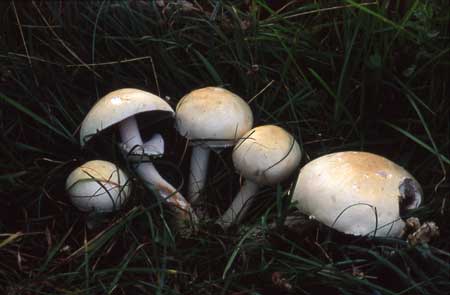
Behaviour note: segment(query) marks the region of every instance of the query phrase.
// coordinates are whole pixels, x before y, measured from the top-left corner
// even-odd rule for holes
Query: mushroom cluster
[[[163,111],[169,113],[172,117],[174,112],[168,103],[161,98],[148,92],[137,89],[130,88],[126,88],[111,92],[99,100],[88,113],[81,125],[80,134],[80,141],[82,146],[94,136],[98,135],[107,128],[115,126],[119,129],[121,140],[121,150],[127,156],[131,156],[127,159],[132,163],[137,174],[141,177],[145,184],[155,189],[164,200],[175,208],[179,214],[181,219],[188,221],[195,217],[188,202],[184,198],[176,189],[161,176],[152,163],[149,156],[156,155],[162,155],[164,151],[164,142],[160,134],[155,134],[148,142],[143,143],[135,116],[140,113],[156,111]]]
[[[155,95],[139,89],[125,88],[110,92],[99,100],[87,114],[80,127],[80,143],[83,147],[94,137],[104,134],[106,129],[115,128],[120,135],[120,151],[144,184],[177,212],[177,223],[183,230],[187,226],[190,232],[197,227],[199,219],[191,204],[200,204],[207,177],[207,171],[210,152],[233,147],[232,158],[236,172],[244,179],[243,184],[227,210],[216,222],[224,229],[241,222],[261,186],[274,186],[287,180],[299,168],[302,155],[300,147],[293,135],[279,126],[265,125],[253,128],[253,114],[247,102],[236,94],[219,87],[207,87],[192,91],[180,99],[175,112],[166,101]],[[306,164],[299,172],[292,198],[300,212],[330,227],[347,234],[381,237],[397,237],[408,235],[416,240],[427,240],[421,236],[410,234],[412,222],[403,220],[404,211],[419,207],[422,199],[422,189],[412,175],[403,168],[383,157],[365,152],[339,152],[320,157]],[[117,165],[104,161],[90,161],[75,169],[67,179],[66,188],[75,207],[82,211],[109,212],[120,209],[130,195],[131,187],[128,176]],[[148,141],[143,141],[135,115],[140,114],[149,118],[154,111],[164,112],[174,120],[176,129],[192,147],[187,195],[186,200],[179,190],[162,177],[152,162],[157,157],[162,157],[164,153],[164,139],[160,133],[154,132]]]

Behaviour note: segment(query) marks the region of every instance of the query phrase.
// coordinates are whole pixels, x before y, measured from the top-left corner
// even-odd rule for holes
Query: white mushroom
[[[209,155],[211,149],[218,150],[228,147],[233,146],[238,139],[246,132],[252,128],[253,122],[253,115],[251,110],[247,103],[241,98],[235,94],[227,90],[216,87],[208,87],[200,89],[194,90],[183,97],[179,102],[176,108],[176,126],[179,133],[189,139],[193,147],[190,165],[190,174],[188,190],[188,197],[191,203],[195,203],[199,197],[199,193],[205,185]]]
[[[379,237],[399,237],[406,223],[400,217],[401,211],[418,207],[422,198],[422,191],[419,183],[405,169],[385,158],[368,152],[339,152],[323,156],[310,162],[301,169],[293,195],[293,200],[297,201],[297,206],[300,211],[337,230],[347,234],[360,235],[371,235]]]
[[[99,212],[111,212],[119,209],[130,195],[131,187],[127,175],[114,164],[106,161],[96,160],[85,163],[71,172],[66,181],[66,189],[71,198],[72,203],[81,211],[86,212],[92,211]]]
[[[134,116],[140,113],[152,111],[164,111],[169,113],[173,116],[174,112],[168,103],[159,97],[150,93],[137,89],[129,88],[125,88],[111,92],[99,100],[88,113],[82,123],[80,131],[80,141],[82,146],[94,136],[110,126],[117,124],[119,129],[122,142],[121,147],[123,151],[127,154],[131,152],[129,159],[132,163],[134,160],[134,166],[139,176],[144,180],[145,184],[149,185],[157,190],[161,197],[171,205],[179,209],[182,220],[189,220],[195,217],[190,205],[178,191],[160,175],[152,163],[147,160],[146,156],[158,154],[164,152],[164,142],[161,135],[157,134],[151,139],[147,143],[143,143],[136,120]]]
[[[234,148],[232,157],[235,168],[239,174],[245,178],[244,184],[230,206],[218,222],[224,229],[232,224],[240,221],[251,204],[251,197],[256,194],[261,185],[274,185],[283,181],[289,177],[298,168],[301,158],[301,151],[297,142],[293,136],[280,127],[272,125],[266,125],[257,127],[249,131],[240,139]]]

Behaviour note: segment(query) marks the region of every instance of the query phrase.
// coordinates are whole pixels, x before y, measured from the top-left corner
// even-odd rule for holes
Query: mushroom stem
[[[201,145],[195,145],[192,150],[191,160],[190,165],[190,172],[188,192],[188,197],[191,203],[194,204],[199,200],[200,192],[203,188],[205,184],[206,180],[210,149]]]
[[[150,186],[150,188],[156,188],[158,192],[164,200],[182,212],[181,220],[190,220],[190,218],[195,218],[190,205],[180,193],[169,183],[162,177],[151,162],[138,162],[133,165],[135,170],[139,176],[144,182],[146,186]],[[120,133],[122,141],[131,147],[138,146],[143,147],[143,143],[142,140],[135,117],[131,117],[122,121],[119,125]],[[164,142],[161,136],[155,136],[146,143],[156,144],[152,149],[156,151],[164,149]]]
[[[147,153],[152,154],[160,155],[164,154],[164,141],[161,134],[157,133],[150,138],[147,142],[143,143],[144,149]]]
[[[240,222],[245,214],[249,209],[252,202],[252,196],[254,196],[259,189],[260,185],[254,182],[249,180],[245,180],[245,181],[239,192],[234,199],[231,205],[227,210],[217,222],[220,225],[225,229],[234,223]]]
[[[148,162],[143,162],[137,163],[134,166],[137,173],[144,181],[145,185],[152,189],[156,189],[163,199],[168,203],[172,205],[178,209],[182,210],[185,220],[190,218],[189,214],[191,214],[192,210],[190,205],[180,193],[169,183],[161,176],[152,163]]]
[[[132,116],[120,122],[119,127],[119,128],[121,139],[123,143],[129,145],[127,146],[133,147],[137,145],[141,145],[143,144],[141,136],[139,130],[136,118]]]

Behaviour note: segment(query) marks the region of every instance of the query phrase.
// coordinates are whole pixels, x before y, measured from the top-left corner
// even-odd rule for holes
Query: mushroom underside
[[[400,196],[399,200],[399,204],[400,216],[403,216],[407,210],[416,208],[420,205],[422,196],[422,192],[419,184],[413,179],[409,178],[406,178],[400,183],[399,188]]]
[[[167,130],[171,130],[173,123],[172,113],[167,111],[155,110],[138,113],[134,116],[137,122],[138,128],[143,142],[146,143],[151,141],[156,131],[161,134],[166,142],[170,136],[167,136]],[[106,145],[111,143],[111,138],[113,138],[117,131],[117,125],[111,125],[106,127],[105,126],[99,127],[95,133],[86,134],[84,139],[82,139],[85,145],[89,146],[93,150],[102,150]],[[122,143],[122,139],[118,141]]]

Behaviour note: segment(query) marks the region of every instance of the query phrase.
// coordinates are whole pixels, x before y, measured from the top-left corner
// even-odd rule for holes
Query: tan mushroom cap
[[[297,142],[293,136],[280,127],[273,125],[263,125],[255,128],[247,132],[238,142],[234,148],[232,156],[234,165],[239,174],[243,176],[247,179],[261,185],[272,185],[280,182],[287,178],[299,165],[301,158],[301,151]]]
[[[128,176],[114,164],[106,161],[98,160],[94,160],[85,163],[71,172],[66,181],[66,189],[70,196],[73,204],[81,211],[89,211],[94,210],[100,212],[110,212],[120,208],[130,194],[131,190],[131,186],[128,180]]]
[[[300,211],[337,230],[349,234],[399,237],[404,226],[404,222],[400,217],[400,202],[403,209],[417,208],[421,201],[422,191],[419,183],[402,167],[383,157],[371,153],[350,151],[352,152],[341,152],[325,155],[310,162],[301,169],[293,195],[293,201],[297,201],[297,206]]]
[[[191,140],[205,140],[210,147],[223,147],[230,146],[253,126],[253,115],[249,106],[242,98],[231,92],[225,89],[217,87],[207,87],[192,91],[183,97],[179,102],[176,108],[176,127],[180,134]]]
[[[174,112],[170,105],[161,98],[151,93],[142,90],[131,88],[123,88],[109,93],[100,99],[87,114],[81,125],[80,132],[80,143],[82,147],[87,142],[95,135],[105,129],[125,119],[140,113],[151,111],[166,111],[173,114]]]

